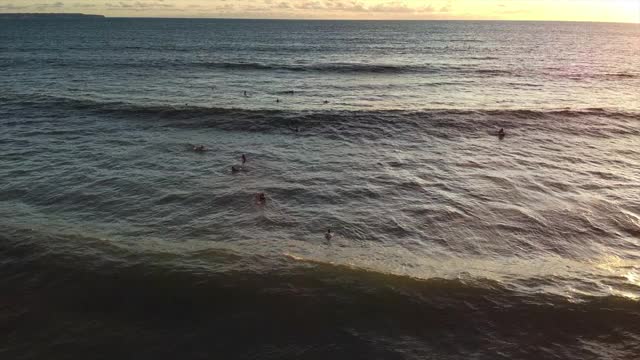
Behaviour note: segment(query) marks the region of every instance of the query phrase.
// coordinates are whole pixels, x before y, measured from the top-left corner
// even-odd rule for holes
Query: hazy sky
[[[108,16],[181,17],[226,17],[259,18],[367,19],[495,19],[560,20],[640,22],[640,0],[425,0],[249,0],[0,0],[0,12],[77,12],[103,14]]]

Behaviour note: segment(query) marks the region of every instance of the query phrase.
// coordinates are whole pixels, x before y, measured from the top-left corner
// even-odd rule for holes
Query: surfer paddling
[[[192,149],[195,152],[205,152],[207,150],[205,146],[203,145],[194,145]]]

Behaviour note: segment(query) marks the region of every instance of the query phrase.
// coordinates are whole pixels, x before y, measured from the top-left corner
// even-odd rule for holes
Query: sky
[[[640,23],[640,0],[384,0],[0,0],[0,13],[17,12],[77,12],[122,17],[182,17],[316,19],[467,19],[490,20],[549,20],[572,21],[599,21]]]

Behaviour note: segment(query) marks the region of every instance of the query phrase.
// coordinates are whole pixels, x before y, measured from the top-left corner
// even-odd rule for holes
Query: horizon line
[[[224,17],[192,16],[175,17],[173,16],[112,16],[101,14],[94,14],[71,12],[32,12],[28,13],[0,12],[0,16],[9,14],[16,15],[73,15],[100,16],[109,19],[158,19],[211,20],[261,20],[284,21],[359,21],[363,22],[370,21],[403,21],[410,22],[433,21],[451,21],[504,22],[524,22],[573,23],[590,23],[613,24],[631,24],[640,25],[640,22],[609,21],[589,20],[558,20],[516,19],[466,19],[462,18],[452,19],[438,18],[430,19],[356,19],[342,18],[338,19],[334,18],[276,18],[262,17],[264,18]]]

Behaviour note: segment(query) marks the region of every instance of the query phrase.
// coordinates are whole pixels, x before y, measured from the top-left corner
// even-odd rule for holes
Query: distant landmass
[[[52,18],[57,19],[67,19],[90,18],[106,18],[102,15],[92,15],[77,13],[0,13],[0,19],[48,19]]]

